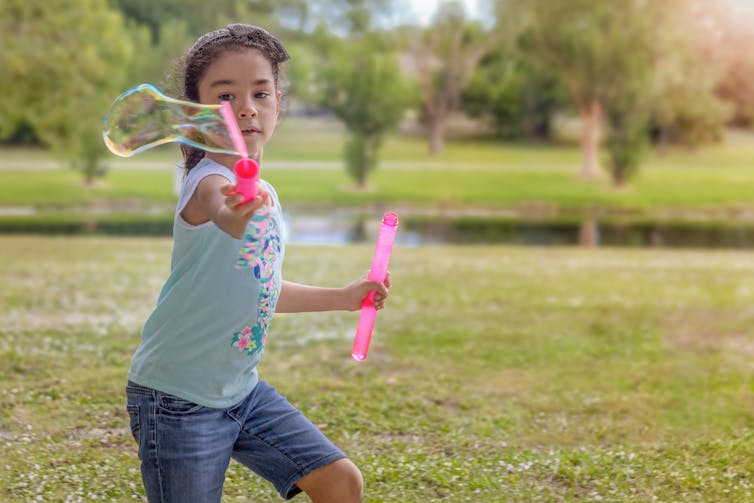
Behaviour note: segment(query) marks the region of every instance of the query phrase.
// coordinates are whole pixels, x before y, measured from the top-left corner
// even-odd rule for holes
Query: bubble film
[[[234,148],[228,128],[220,113],[220,105],[208,105],[175,99],[167,96],[151,84],[142,84],[125,92],[114,100],[104,121],[103,135],[104,141],[110,151],[119,156],[128,157],[159,145],[172,142],[182,143],[208,151],[218,153],[239,154]]]

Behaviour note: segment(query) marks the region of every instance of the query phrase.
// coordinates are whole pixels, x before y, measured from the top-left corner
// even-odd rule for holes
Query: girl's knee
[[[343,485],[349,488],[349,492],[355,497],[355,501],[360,501],[363,490],[363,477],[358,467],[348,459],[343,459],[341,468],[343,472]]]
[[[360,502],[363,489],[363,478],[359,469],[350,460],[343,458],[310,473],[301,479],[297,485],[316,503],[323,502]]]

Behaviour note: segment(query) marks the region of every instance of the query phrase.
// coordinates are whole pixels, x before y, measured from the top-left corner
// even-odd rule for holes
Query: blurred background
[[[266,156],[266,177],[278,183],[290,212],[309,219],[291,219],[291,238],[303,242],[346,242],[364,239],[363,213],[371,217],[388,204],[405,212],[412,232],[403,234],[407,242],[489,242],[750,247],[754,242],[749,164],[754,154],[754,51],[754,3],[750,0],[670,0],[666,1],[530,0],[425,1],[421,0],[216,1],[58,0],[48,2],[8,0],[0,8],[0,170],[0,231],[169,234],[174,181],[165,178],[180,160],[175,144],[123,161],[102,146],[101,125],[111,101],[124,90],[147,81],[173,96],[181,95],[174,78],[178,60],[200,34],[234,21],[248,22],[265,27],[282,40],[293,56],[285,72],[285,112]],[[313,184],[290,171],[297,168],[326,184]],[[340,212],[317,216],[317,208],[342,208]],[[70,184],[73,166],[85,186]]]

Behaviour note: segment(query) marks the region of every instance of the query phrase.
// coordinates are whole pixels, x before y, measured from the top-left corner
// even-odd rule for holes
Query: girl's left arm
[[[283,281],[280,295],[276,307],[276,312],[281,313],[311,312],[343,310],[348,311],[355,311],[361,308],[362,300],[371,290],[376,292],[374,304],[377,309],[381,309],[384,305],[387,298],[390,286],[390,273],[388,273],[384,284],[363,277],[342,288],[331,288],[306,285],[287,281]]]

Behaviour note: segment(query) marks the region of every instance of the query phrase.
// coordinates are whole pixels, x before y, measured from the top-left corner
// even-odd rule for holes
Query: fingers
[[[378,310],[382,309],[385,305],[389,294],[390,284],[390,273],[388,272],[384,283],[375,282],[371,282],[369,286],[371,291],[375,291],[374,303],[374,307]]]
[[[374,286],[373,290],[381,292],[384,290],[385,292],[389,291],[391,284],[391,275],[390,271],[387,271],[385,281],[382,283],[375,281],[368,280],[369,270],[364,274],[363,278],[372,282],[369,284]]]
[[[221,190],[225,196],[226,194],[225,205],[234,211],[239,213],[244,216],[250,215],[269,202],[269,193],[265,191],[260,190],[257,196],[244,204],[244,196],[236,193],[232,185],[230,186],[224,186]],[[224,187],[230,187],[229,191]]]

